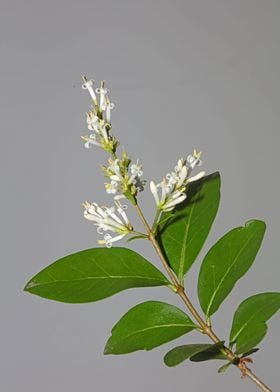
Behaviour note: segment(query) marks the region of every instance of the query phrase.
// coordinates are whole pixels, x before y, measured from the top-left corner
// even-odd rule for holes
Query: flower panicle
[[[92,101],[92,107],[86,114],[86,118],[87,128],[91,131],[95,132],[88,135],[82,136],[82,138],[85,142],[85,147],[90,148],[96,145],[111,153],[115,153],[116,150],[119,144],[118,140],[111,134],[111,112],[115,105],[110,100],[108,96],[108,90],[105,86],[105,82],[101,80],[101,84],[99,88],[94,89],[94,81],[90,79],[89,81],[86,76],[82,76],[83,82],[82,88],[89,91]]]
[[[92,101],[91,109],[86,114],[86,118],[87,126],[91,133],[87,135],[81,136],[86,148],[91,148],[97,146],[110,153],[111,157],[109,158],[107,166],[102,166],[103,173],[108,182],[104,183],[107,194],[113,195],[114,200],[118,201],[124,198],[128,199],[135,205],[137,201],[136,199],[138,192],[143,191],[146,181],[142,179],[143,171],[142,165],[137,161],[133,163],[125,151],[119,158],[116,152],[119,142],[111,133],[112,126],[111,123],[111,111],[115,105],[109,100],[108,91],[103,80],[99,88],[94,89],[94,80],[89,80],[84,75],[82,88],[89,91]]]
[[[167,174],[161,182],[157,184],[153,181],[150,182],[150,190],[153,195],[158,209],[165,212],[169,212],[173,210],[177,205],[181,203],[185,200],[187,196],[186,191],[186,187],[188,183],[195,181],[201,178],[205,175],[204,171],[199,172],[197,175],[190,177],[191,171],[197,166],[202,166],[201,156],[201,152],[194,150],[192,154],[188,155],[186,160],[182,158],[178,160],[173,172]]]
[[[124,206],[119,201],[125,198],[129,200],[134,204],[137,204],[137,196],[144,188],[146,181],[142,179],[143,173],[142,164],[138,161],[132,162],[127,153],[123,152],[121,156],[117,156],[116,152],[119,142],[111,133],[111,111],[114,107],[108,96],[108,90],[102,80],[99,88],[94,89],[94,80],[88,80],[84,75],[82,88],[89,91],[92,101],[92,105],[90,109],[86,114],[86,120],[87,126],[91,133],[87,135],[82,136],[86,148],[97,146],[110,153],[110,157],[107,165],[102,166],[102,170],[104,175],[107,180],[105,187],[106,193],[113,196],[115,201],[115,206],[109,208],[100,206],[96,203],[91,204],[87,203],[83,204],[85,209],[84,214],[85,218],[93,222],[97,227],[97,231],[101,234],[105,233],[103,239],[98,242],[111,248],[113,242],[118,241],[133,230],[126,215]],[[187,196],[186,192],[187,184],[202,178],[205,174],[204,170],[193,176],[191,174],[194,168],[202,165],[201,156],[201,151],[194,150],[193,153],[188,155],[186,159],[179,159],[173,171],[167,174],[160,183],[150,182],[150,189],[154,197],[158,211],[168,212],[172,211],[176,206],[184,201]],[[118,234],[112,237],[108,230]]]

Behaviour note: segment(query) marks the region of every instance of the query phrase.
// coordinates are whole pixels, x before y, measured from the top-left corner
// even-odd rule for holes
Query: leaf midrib
[[[261,308],[257,309],[252,316],[251,314],[251,316],[243,326],[235,335],[231,341],[234,342],[236,341],[238,337],[251,321],[256,315],[264,309],[269,306],[271,306],[271,304],[264,304]],[[266,325],[266,321],[268,320],[259,320],[261,321],[257,324],[261,324],[259,323]]]
[[[190,211],[189,218],[183,239],[183,245],[181,251],[180,257],[178,274],[179,280],[183,280],[182,279],[184,275],[184,262],[186,259],[186,253],[185,255],[186,249],[188,236],[190,225],[190,223],[195,206],[195,204],[194,204]]]
[[[194,211],[196,207],[196,203],[193,203],[191,207],[188,216],[183,220],[184,224],[185,222],[186,228],[183,239],[183,244],[180,255],[178,274],[178,279],[182,280],[184,276],[184,270],[185,262],[187,262],[187,258],[186,251],[187,245],[189,246],[190,242],[187,243],[189,235],[190,228],[191,224],[193,227],[195,223],[201,215],[211,207],[213,203],[211,203],[203,208],[195,218],[192,222],[192,216]],[[202,228],[198,228],[198,230],[194,232],[193,238],[201,229]],[[175,240],[180,244],[182,243],[176,239],[173,237],[173,240]]]
[[[77,279],[78,278],[74,279],[64,280],[66,279],[60,280],[55,280],[44,282],[33,283],[33,285],[29,288],[39,287],[37,286],[42,286],[59,283],[71,283],[89,280],[110,279],[133,279],[146,280],[162,282],[166,284],[170,283],[169,282],[165,280],[158,279],[150,277],[140,276],[114,276],[106,275],[108,276],[94,277],[84,277]]]
[[[195,328],[195,327],[192,323],[188,324],[176,323],[177,324],[171,323],[173,324],[166,324],[156,325],[139,330],[127,335],[122,339],[120,341],[126,340],[127,339],[131,337],[142,333],[153,329],[165,328],[176,327],[184,327],[184,328],[188,327]],[[113,335],[112,336],[113,338]]]
[[[243,251],[244,249],[254,236],[254,234],[252,234],[244,244],[239,251],[235,257],[233,262],[226,271],[224,275],[220,281],[213,294],[210,301],[206,312],[209,317],[211,307],[217,294],[220,289],[221,285],[224,281],[227,275],[228,275],[232,268],[236,263],[237,262],[240,255]]]

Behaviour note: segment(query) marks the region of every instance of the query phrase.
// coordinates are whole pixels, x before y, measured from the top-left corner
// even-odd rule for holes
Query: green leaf
[[[167,366],[172,367],[176,366],[184,361],[188,359],[192,356],[212,346],[211,344],[187,344],[189,345],[184,345],[178,346],[174,348],[168,352],[167,353],[164,358],[164,362]]]
[[[259,348],[252,348],[254,349],[250,349],[250,350],[243,353],[241,357],[242,358],[248,357],[248,356],[253,354],[257,352],[258,350],[259,352]]]
[[[96,301],[110,296],[123,290],[136,287],[161,286],[171,284],[164,275],[145,259],[134,251],[124,248],[115,247],[111,249],[103,248],[98,248],[81,251],[58,260],[41,271],[28,282],[24,290],[42,297],[58,301],[72,303],[82,303]]]
[[[162,215],[159,228],[159,239],[171,267],[178,277],[181,282],[185,274],[192,265],[199,253],[207,237],[210,230],[218,209],[220,197],[220,177],[219,173],[214,173],[200,180],[189,184],[187,191],[187,200],[177,207],[170,220],[166,223],[167,218],[171,215],[166,213]]]
[[[169,351],[165,356],[164,359],[165,364],[170,367],[176,366],[186,360],[189,359],[194,362],[204,361],[212,359],[228,359],[221,353],[221,349],[225,343],[222,341],[216,344],[191,344],[178,346]]]
[[[148,239],[148,236],[144,234],[139,235],[141,234],[133,236],[129,238],[128,238],[126,242],[131,242],[138,239]]]
[[[265,336],[267,329],[266,321],[270,319],[280,308],[280,293],[274,292],[270,292],[266,293],[263,293],[252,296],[243,301],[239,306],[234,315],[232,327],[230,334],[230,338],[231,344],[236,344],[236,353],[239,354],[246,353],[254,348]]]
[[[215,359],[227,359],[227,358],[221,351],[221,350],[224,345],[224,341],[220,341],[219,343],[213,344],[209,347],[199,352],[192,356],[191,355],[190,361],[197,362],[205,361]]]
[[[261,244],[265,230],[265,223],[257,220],[253,220],[246,223],[244,227],[239,227],[232,230],[220,239],[208,252],[204,259],[200,270],[198,284],[198,294],[201,306],[203,310],[208,317],[215,313],[223,301],[231,291],[235,284],[248,270],[251,266],[256,256]]]
[[[112,334],[106,344],[104,354],[124,354],[140,350],[150,350],[174,339],[193,330],[196,326],[186,314],[175,306],[165,303],[157,301],[148,301],[137,305],[128,311],[118,322],[112,329]]]
[[[229,362],[219,368],[218,371],[218,373],[222,373],[226,372],[226,371],[232,364],[232,362]]]

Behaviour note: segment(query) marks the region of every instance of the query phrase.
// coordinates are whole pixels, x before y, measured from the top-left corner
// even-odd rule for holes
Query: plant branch
[[[272,390],[259,379],[247,366],[244,372],[244,375],[248,377],[259,386],[260,389],[265,392],[272,392]]]
[[[158,256],[160,251],[161,253],[161,250],[155,238],[154,234],[153,234],[149,225],[140,208],[138,204],[136,204],[135,207],[141,220],[142,220],[144,226],[145,226],[148,236],[148,238],[152,243],[154,247],[158,254]],[[173,272],[170,268],[167,261],[166,261],[164,257],[160,258],[167,273],[171,280],[176,289],[177,287],[178,282],[176,278],[176,277]]]
[[[166,259],[158,242],[154,233],[154,223],[152,228],[151,228],[138,204],[136,204],[135,207],[142,222],[148,234],[148,238],[151,242],[163,265],[175,288],[175,292],[179,295],[189,311],[197,322],[201,328],[201,332],[206,335],[215,343],[221,342],[221,339],[216,335],[212,329],[212,327],[207,324],[197,311],[188,297],[183,286],[181,285],[173,271],[171,269]],[[247,367],[245,362],[236,355],[233,352],[230,348],[224,346],[222,350],[224,355],[234,364],[239,368],[241,372],[243,377],[248,377],[264,392],[272,392],[272,390],[267,386]]]

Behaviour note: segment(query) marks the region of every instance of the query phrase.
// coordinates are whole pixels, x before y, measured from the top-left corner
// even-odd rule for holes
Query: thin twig
[[[272,392],[272,390],[259,379],[249,368],[245,366],[244,373],[244,375],[248,377],[259,386],[260,389],[265,392]]]

